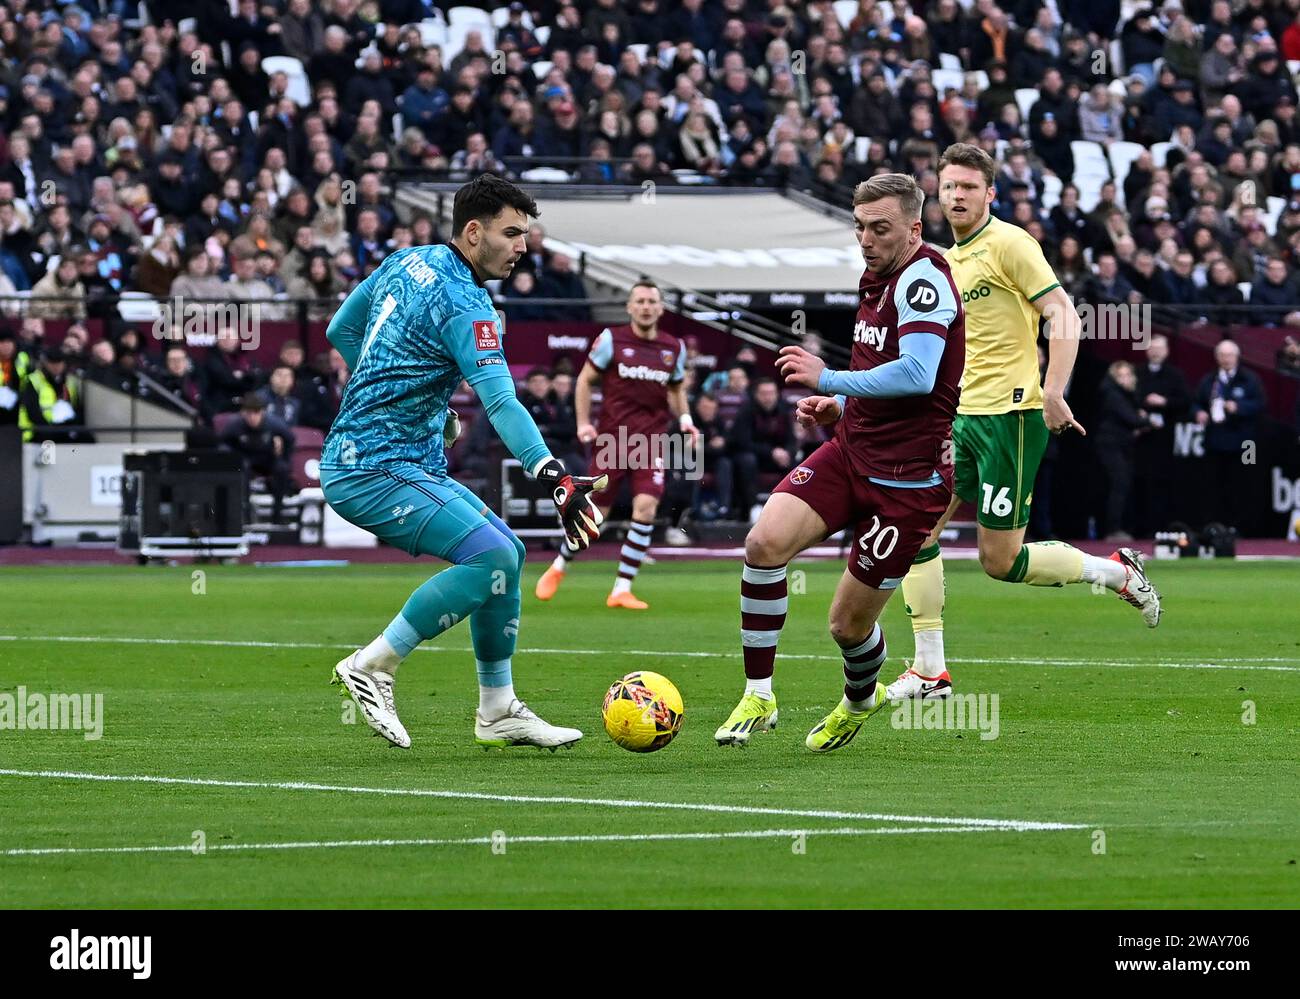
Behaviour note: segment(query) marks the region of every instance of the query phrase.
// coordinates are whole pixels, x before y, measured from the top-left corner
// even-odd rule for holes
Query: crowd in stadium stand
[[[27,302],[0,301],[0,421],[14,422],[32,374],[40,382],[33,417],[49,423],[55,401],[71,434],[72,374],[141,392],[141,370],[211,418],[237,409],[255,392],[272,420],[326,429],[346,374],[336,354],[310,359],[288,344],[275,372],[256,371],[234,342],[202,352],[156,345],[117,317],[123,292],[270,304],[276,299],[315,299],[305,318],[319,320],[392,250],[445,238],[430,217],[397,218],[390,193],[401,176],[463,180],[483,170],[531,180],[565,178],[591,183],[697,183],[794,188],[845,206],[856,183],[883,170],[911,171],[934,197],[938,155],[954,139],[978,143],[998,158],[996,215],[1029,229],[1044,245],[1068,292],[1087,302],[1142,302],[1185,309],[1188,317],[1229,323],[1249,301],[1254,325],[1300,326],[1300,136],[1294,70],[1300,57],[1300,0],[1169,0],[1158,7],[1115,0],[916,0],[808,0],[545,0],[481,10],[419,0],[228,0],[0,3],[0,295],[30,292]],[[737,448],[736,436],[764,437],[759,387],[744,393],[747,423],[707,435],[731,485],[709,501],[715,509],[745,508],[760,476],[789,459],[792,441]],[[587,309],[528,301],[586,296],[572,259],[542,252],[538,236],[507,288],[513,318],[589,319]],[[946,246],[952,238],[932,196],[925,208],[925,238]],[[1291,338],[1278,354],[1279,369],[1300,374],[1300,349]],[[85,319],[107,319],[110,339],[88,347]],[[45,342],[44,322],[73,321],[61,344]],[[1109,395],[1120,399],[1133,379],[1120,370]]]

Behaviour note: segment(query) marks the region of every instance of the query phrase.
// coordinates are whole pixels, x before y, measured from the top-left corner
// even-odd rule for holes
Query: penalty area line
[[[462,846],[498,846],[520,844],[581,844],[692,841],[715,841],[826,836],[909,835],[994,832],[1003,830],[986,826],[939,826],[935,827],[858,827],[775,829],[665,833],[486,836],[459,838],[375,839],[357,840],[266,842],[261,843],[208,845],[196,852],[193,843],[113,847],[67,847],[13,848],[0,850],[0,856],[12,857],[105,854],[194,853],[327,849]]]
[[[1021,832],[1085,829],[1091,826],[1069,823],[1031,820],[901,815],[833,810],[800,809],[711,803],[675,802],[532,795],[518,795],[417,788],[390,788],[294,782],[249,781],[138,775],[113,775],[63,771],[30,771],[0,768],[0,776],[53,780],[170,785],[261,790],[277,790],[415,797],[485,801],[502,803],[597,807],[601,808],[694,811],[721,814],[765,815],[803,818],[910,823],[924,826],[985,827],[995,830]]]

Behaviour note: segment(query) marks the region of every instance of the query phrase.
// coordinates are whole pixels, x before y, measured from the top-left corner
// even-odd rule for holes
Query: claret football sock
[[[863,641],[851,647],[841,647],[845,682],[844,696],[850,710],[856,712],[864,711],[872,706],[877,678],[887,656],[887,648],[882,629],[877,623],[868,637]]]
[[[768,697],[772,696],[771,683],[779,634],[785,623],[788,607],[786,565],[766,567],[752,565],[746,561],[742,572],[741,593],[741,634],[745,672],[747,680],[746,692],[756,692]]]
[[[616,582],[613,593],[630,592],[634,580],[642,564],[649,546],[653,530],[653,523],[638,522],[634,520],[630,524],[625,541],[621,549]]]

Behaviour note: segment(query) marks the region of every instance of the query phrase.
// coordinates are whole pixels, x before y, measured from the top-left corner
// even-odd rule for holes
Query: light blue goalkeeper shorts
[[[351,523],[372,533],[381,540],[414,556],[431,555],[447,560],[465,538],[485,523],[486,504],[462,484],[444,474],[432,474],[417,466],[396,464],[382,470],[321,468],[320,479],[325,499],[338,514]]]

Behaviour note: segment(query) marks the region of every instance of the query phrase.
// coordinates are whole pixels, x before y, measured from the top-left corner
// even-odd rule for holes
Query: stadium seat
[[[291,478],[299,490],[320,486],[319,470],[322,452],[320,448],[312,448],[296,447],[291,455],[290,470]]]
[[[1108,151],[1110,164],[1117,187],[1117,196],[1122,202],[1123,198],[1123,183],[1135,161],[1147,148],[1138,142],[1119,141],[1111,144]]]
[[[288,76],[287,96],[301,108],[312,104],[310,83],[301,61],[292,56],[269,56],[262,59],[262,69],[269,76],[282,71]]]
[[[1300,77],[1300,60],[1287,60],[1287,65],[1288,71],[1293,79]]]
[[[854,159],[861,164],[866,162],[870,151],[871,137],[867,136],[856,136],[854,142]]]
[[[230,412],[218,413],[213,416],[213,431],[219,436],[236,420],[240,418],[240,412]]]
[[[1124,79],[1114,79],[1108,85],[1108,91],[1122,102],[1127,96],[1127,88]]]
[[[495,30],[489,21],[485,23],[453,23],[448,30],[447,40],[444,46],[443,59],[444,65],[448,65],[465,47],[465,37],[472,31],[480,32],[485,50],[492,52],[495,45]]]
[[[842,28],[847,31],[859,8],[858,0],[834,0],[832,6],[837,20]]]
[[[551,70],[553,65],[552,61],[546,60],[537,60],[531,63],[531,67],[535,77],[539,82],[544,80]]]
[[[416,25],[421,37],[422,44],[427,47],[435,45],[440,47],[445,46],[448,32],[447,26],[439,21],[427,18]]]
[[[1166,164],[1168,151],[1172,148],[1173,143],[1168,141],[1153,143],[1151,147],[1154,165],[1158,168],[1164,168]]]
[[[1060,195],[1064,185],[1061,179],[1053,174],[1044,174],[1042,179],[1043,185],[1043,194],[1041,200],[1043,209],[1049,211],[1059,203]]]
[[[1248,282],[1238,282],[1237,286],[1247,304],[1250,302],[1252,287],[1252,283],[1247,281]]]
[[[551,27],[546,25],[542,25],[534,28],[534,34],[538,42],[544,46],[548,43],[551,32]]]
[[[939,55],[940,68],[946,69],[957,70],[963,69],[959,56],[951,53],[941,52]]]
[[[528,183],[568,183],[574,179],[574,175],[568,171],[553,167],[537,167],[521,172],[520,179]]]
[[[498,29],[505,27],[508,24],[510,11],[508,5],[493,10],[490,15],[490,20],[494,27]],[[522,24],[530,30],[534,28],[533,18],[529,12],[525,9],[522,19]]]
[[[1090,212],[1095,209],[1100,200],[1101,188],[1103,184],[1108,178],[1096,175],[1082,176],[1077,171],[1072,180],[1080,192],[1079,203],[1084,212]]]
[[[964,84],[965,73],[960,70],[936,69],[931,71],[931,78],[937,93],[941,98],[947,88],[951,87],[960,92]]]
[[[646,62],[649,45],[645,43],[635,43],[627,46],[627,48],[636,54],[640,63],[644,64]]]
[[[180,34],[184,34],[197,31],[198,25],[198,19],[191,17],[182,19],[177,23],[177,29]]]
[[[452,29],[463,26],[471,28],[482,27],[491,33],[493,29],[493,21],[490,13],[477,7],[463,6],[449,8],[448,15],[449,24]]]
[[[1027,121],[1031,110],[1033,106],[1040,97],[1038,88],[1018,88],[1015,92],[1015,99],[1021,114],[1022,120]]]
[[[162,313],[159,303],[153,295],[144,292],[132,291],[123,291],[120,295],[118,303],[118,313],[122,320],[129,323],[151,323],[159,319]]]
[[[1075,177],[1084,176],[1098,176],[1109,179],[1111,172],[1104,148],[1098,143],[1086,140],[1074,140],[1070,143],[1075,162]]]
[[[323,448],[325,433],[316,427],[295,426],[293,436],[296,447],[317,448]]]

